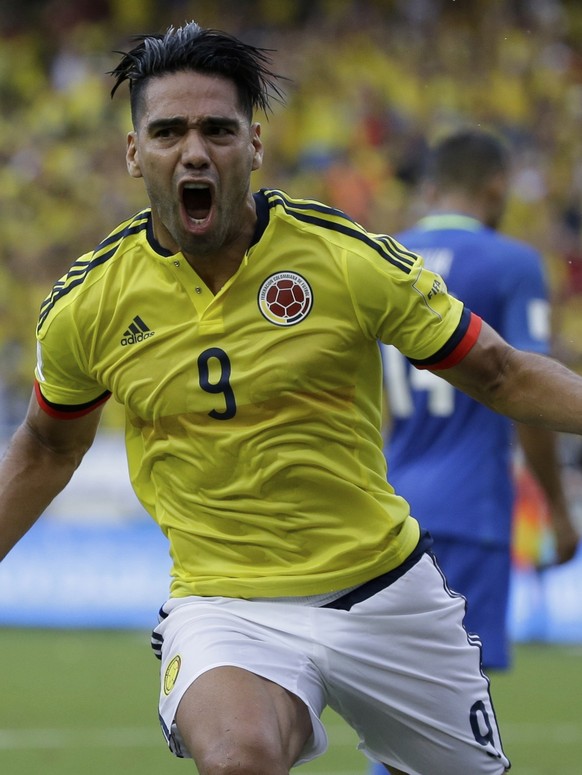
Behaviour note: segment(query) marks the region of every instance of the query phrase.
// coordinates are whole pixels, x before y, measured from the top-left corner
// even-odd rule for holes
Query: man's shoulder
[[[528,268],[537,268],[543,264],[543,259],[539,250],[532,245],[523,240],[488,227],[472,230],[435,228],[429,229],[416,225],[408,229],[397,233],[395,238],[409,249],[424,255],[423,251],[447,248],[457,253],[466,254],[469,250],[472,255],[479,256],[480,260],[487,260],[493,264],[500,263],[505,271],[519,272]]]
[[[150,218],[150,209],[138,213],[120,224],[92,250],[82,255],[72,264],[67,272],[53,286],[50,292],[41,305],[37,330],[39,331],[57,310],[67,307],[77,300],[82,298],[85,305],[88,292],[101,280],[106,277],[109,271],[127,252],[140,244],[145,238]]]
[[[261,192],[265,198],[271,215],[276,220],[283,220],[305,234],[318,235],[324,238],[352,238],[363,239],[375,237],[343,211],[317,199],[293,197],[281,190],[275,189],[262,189]]]
[[[505,251],[510,251],[517,256],[523,256],[529,258],[541,256],[539,250],[529,243],[522,239],[507,233],[500,231],[489,229],[490,235],[490,239],[492,243],[503,247]]]
[[[270,218],[271,228],[277,229],[283,221],[291,231],[289,236],[308,244],[318,245],[320,258],[326,251],[337,259],[340,256],[358,261],[362,259],[374,262],[380,260],[382,264],[407,274],[411,272],[417,260],[416,256],[405,249],[391,235],[371,232],[352,218],[344,211],[315,199],[292,197],[280,190],[272,189],[262,189],[261,193],[265,196],[271,213],[274,217]]]
[[[90,256],[94,260],[100,257],[102,261],[106,260],[121,251],[133,247],[147,237],[148,230],[151,219],[151,210],[148,208],[139,212],[128,219],[122,222],[117,226],[91,251],[85,256]]]
[[[356,222],[345,212],[319,200],[311,198],[301,198],[290,195],[281,189],[261,189],[260,193],[264,196],[271,215],[281,218],[295,225],[301,229],[308,229],[314,227],[325,232],[339,232],[343,230],[352,230],[359,233],[366,233],[365,229]]]

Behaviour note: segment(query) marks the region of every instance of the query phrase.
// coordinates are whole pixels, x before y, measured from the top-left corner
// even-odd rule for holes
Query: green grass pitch
[[[196,773],[191,762],[174,759],[166,750],[157,722],[157,661],[149,649],[147,633],[107,631],[40,631],[32,629],[0,629],[0,772],[10,775],[145,775]],[[515,649],[513,671],[492,676],[494,700],[502,728],[505,749],[512,760],[514,775],[578,775],[582,770],[582,646],[519,645]],[[330,739],[329,752],[314,763],[297,768],[298,775],[365,775],[368,763],[355,748],[355,734],[332,712],[324,716]]]

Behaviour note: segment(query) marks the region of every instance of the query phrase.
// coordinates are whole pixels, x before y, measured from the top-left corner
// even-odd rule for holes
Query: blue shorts
[[[467,601],[467,608],[464,622],[467,632],[478,634],[482,642],[482,654],[483,666],[487,669],[508,669],[510,661],[510,650],[507,631],[507,614],[509,593],[511,562],[509,548],[501,546],[486,546],[433,534],[434,543],[432,549],[446,577],[450,589],[463,595]]]

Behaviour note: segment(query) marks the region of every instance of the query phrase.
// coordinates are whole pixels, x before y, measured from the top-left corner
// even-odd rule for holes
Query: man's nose
[[[195,130],[189,130],[183,138],[182,149],[182,163],[186,166],[193,166],[198,168],[207,164],[209,160],[207,145],[204,138],[201,133]]]

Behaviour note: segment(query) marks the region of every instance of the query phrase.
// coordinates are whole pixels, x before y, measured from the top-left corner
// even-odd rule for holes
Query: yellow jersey
[[[312,595],[354,586],[399,566],[415,548],[421,532],[406,503],[387,483],[381,436],[381,359],[377,340],[395,345],[417,365],[435,368],[458,360],[476,338],[475,317],[447,292],[443,280],[423,267],[422,260],[387,235],[372,235],[341,212],[314,201],[289,198],[284,192],[264,189],[255,194],[258,218],[254,239],[235,275],[214,296],[181,254],[170,254],[155,241],[148,208],[120,226],[92,252],[78,259],[41,306],[38,328],[37,397],[45,410],[60,418],[78,416],[112,395],[125,406],[127,454],[131,480],[137,496],[167,536],[173,562],[171,596],[218,595],[241,598]]]

